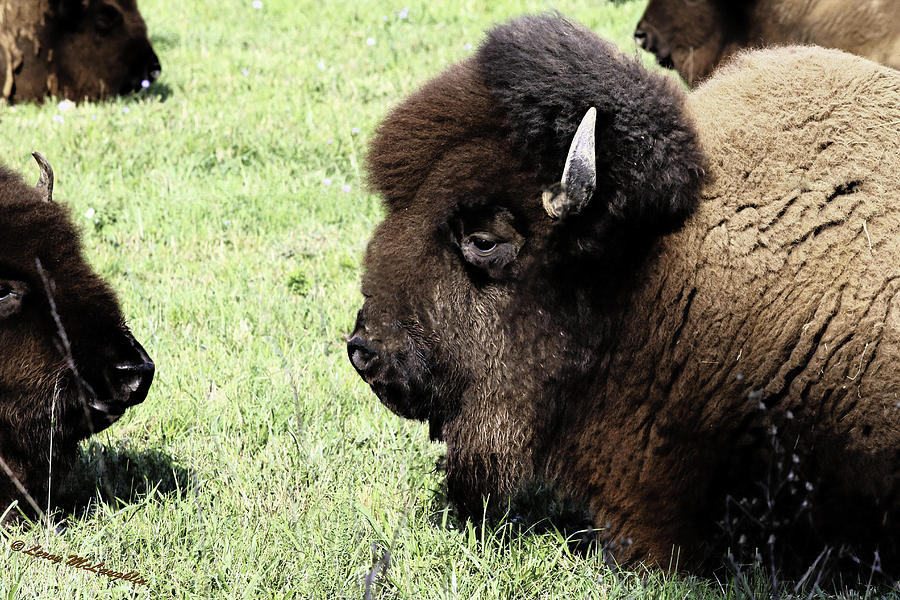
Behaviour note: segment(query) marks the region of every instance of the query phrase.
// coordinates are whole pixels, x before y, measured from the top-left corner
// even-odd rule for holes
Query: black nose
[[[116,364],[111,368],[110,379],[115,388],[118,396],[121,400],[121,408],[126,408],[143,402],[146,398],[155,373],[155,364],[147,356],[145,359],[134,362],[124,362]]]
[[[152,54],[151,59],[147,68],[147,78],[151,83],[160,77],[161,73],[161,65],[157,56],[153,51]]]
[[[639,26],[634,33],[634,38],[637,44],[642,48],[649,51],[650,40],[649,39],[649,34]]]
[[[377,360],[377,353],[374,347],[371,343],[356,334],[348,340],[347,344],[348,356],[352,364],[359,374],[365,378],[366,374],[370,371]]]

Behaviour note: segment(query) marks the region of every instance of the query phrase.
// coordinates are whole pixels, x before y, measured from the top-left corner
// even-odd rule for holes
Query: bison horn
[[[52,201],[52,197],[54,182],[54,175],[53,170],[46,158],[39,152],[35,151],[32,154],[40,169],[40,176],[35,188],[40,194],[43,200],[48,201]]]
[[[596,184],[595,130],[597,110],[592,106],[584,116],[572,140],[560,183],[543,192],[542,197],[543,206],[550,217],[556,219],[572,214],[579,214],[591,200]]]

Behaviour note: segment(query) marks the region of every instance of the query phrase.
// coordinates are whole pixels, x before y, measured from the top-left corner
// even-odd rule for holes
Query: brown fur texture
[[[33,512],[29,499],[21,493],[16,480],[41,507],[46,508],[48,473],[52,459],[52,489],[56,489],[75,457],[77,442],[111,425],[128,407],[143,401],[151,383],[155,366],[127,328],[112,289],[95,274],[82,255],[80,240],[65,206],[43,200],[38,191],[12,172],[0,166],[0,460],[0,512],[16,499],[24,510]]]
[[[895,68],[900,68],[900,3],[892,0],[861,0],[853,2],[842,0],[651,0],[635,31],[635,38],[642,47],[656,55],[659,63],[675,69],[692,88],[708,77],[721,62],[741,49],[788,44],[811,44],[844,50]]]
[[[785,447],[784,486],[804,494],[803,519],[772,522],[780,551],[806,566],[826,545],[864,553],[878,548],[887,567],[900,572],[900,483],[896,469],[900,446],[900,173],[900,72],[837,51],[797,47],[743,55],[686,100],[676,88],[655,86],[673,112],[657,129],[623,136],[623,156],[629,156],[629,137],[651,145],[676,128],[682,132],[668,151],[685,162],[639,169],[648,189],[671,178],[667,168],[698,169],[695,144],[706,150],[706,182],[700,190],[689,175],[674,190],[700,199],[687,221],[670,212],[668,228],[648,227],[647,210],[666,215],[668,207],[652,202],[638,212],[609,210],[609,194],[597,194],[592,211],[555,222],[542,211],[541,190],[551,184],[532,149],[554,147],[560,166],[571,131],[528,126],[548,143],[523,145],[516,134],[518,116],[497,100],[509,92],[493,69],[517,68],[525,85],[521,103],[539,102],[550,119],[557,118],[552,105],[603,104],[604,95],[630,97],[631,61],[596,41],[592,33],[555,17],[529,17],[495,29],[476,58],[451,68],[395,109],[380,127],[369,155],[371,181],[387,199],[388,213],[368,244],[362,288],[366,299],[347,347],[351,362],[387,406],[402,416],[429,421],[432,436],[447,443],[447,491],[464,515],[481,515],[483,496],[499,507],[531,481],[544,481],[587,504],[616,559],[667,566],[676,553],[681,567],[698,568],[715,564],[739,524],[729,519],[729,503],[757,494]],[[530,96],[548,63],[557,71],[568,56],[570,73],[596,73],[594,88],[573,85]],[[613,123],[645,122],[615,111],[640,111],[664,104],[607,102]],[[616,139],[597,131],[598,156],[616,157]],[[567,49],[593,45],[594,64]],[[641,86],[654,87],[655,75],[643,72]]]
[[[49,95],[78,101],[103,99],[141,89],[143,81],[151,82],[157,78],[161,70],[158,58],[148,40],[146,26],[134,0],[0,0],[0,96],[10,101],[41,101]]]

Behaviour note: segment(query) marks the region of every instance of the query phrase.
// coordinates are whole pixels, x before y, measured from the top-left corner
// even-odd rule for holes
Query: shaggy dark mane
[[[703,173],[703,158],[693,127],[683,112],[684,94],[671,78],[649,73],[637,60],[627,57],[591,31],[557,15],[521,16],[491,31],[477,55],[478,68],[503,112],[513,146],[519,147],[548,182],[560,178],[569,143],[584,113],[593,105],[598,110],[597,135],[598,198],[606,201],[612,215],[647,226],[677,224],[694,209]]]

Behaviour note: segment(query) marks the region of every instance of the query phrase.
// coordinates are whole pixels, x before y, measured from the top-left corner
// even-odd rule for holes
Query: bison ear
[[[542,193],[542,201],[545,210],[551,218],[556,219],[579,213],[589,204],[595,189],[597,181],[595,143],[596,108],[591,107],[584,116],[571,142],[560,183],[554,185]]]
[[[51,202],[54,183],[54,174],[51,166],[44,156],[39,152],[35,151],[32,154],[40,169],[40,177],[34,189],[41,195],[42,200]]]

